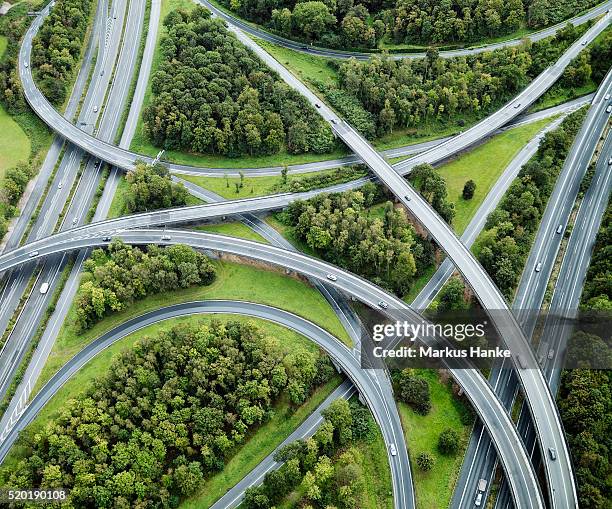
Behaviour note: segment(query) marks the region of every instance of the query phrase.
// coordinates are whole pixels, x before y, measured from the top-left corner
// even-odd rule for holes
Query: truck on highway
[[[487,485],[487,481],[484,479],[480,479],[478,483],[478,491],[480,492],[484,492],[486,489]]]

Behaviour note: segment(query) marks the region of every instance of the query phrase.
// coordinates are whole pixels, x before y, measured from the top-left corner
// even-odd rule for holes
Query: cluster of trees
[[[455,214],[454,204],[447,199],[448,194],[446,180],[429,164],[425,163],[414,167],[409,176],[410,181],[420,193],[440,215],[448,224],[451,224]]]
[[[276,506],[290,493],[297,488],[303,495],[296,506],[321,509],[333,507],[340,509],[355,509],[360,507],[359,497],[363,490],[363,476],[359,451],[351,445],[360,440],[369,440],[374,434],[375,426],[369,410],[355,403],[349,403],[343,399],[338,399],[322,412],[324,421],[312,438],[296,441],[286,446],[277,453],[275,459],[284,464],[277,470],[266,474],[263,485],[248,489],[242,506],[246,509],[266,509]]]
[[[8,220],[15,215],[17,205],[32,175],[31,167],[27,164],[20,164],[12,168],[7,169],[0,183],[0,240],[6,234],[8,226]]]
[[[100,249],[94,250],[84,266],[84,272],[77,299],[77,323],[82,330],[89,328],[109,313],[120,311],[128,307],[135,301],[147,296],[197,285],[210,285],[215,277],[215,268],[206,256],[187,245],[175,245],[164,248],[153,245],[147,247],[146,251],[123,243],[119,240],[112,240],[106,252]]]
[[[7,41],[7,46],[4,53],[0,59],[0,102],[10,114],[21,113],[27,108],[22,92],[19,78],[16,66],[22,37],[29,25],[30,20],[26,14],[29,6],[25,4],[16,5],[4,16],[0,17],[0,35],[6,37]]]
[[[366,209],[381,198],[381,191],[374,184],[369,184],[356,191],[317,196],[306,201],[293,202],[282,217],[289,225],[293,226],[296,236],[310,247],[320,253],[324,259],[363,276],[401,296],[408,291],[415,276],[420,274],[433,263],[433,246],[416,234],[403,209],[394,207],[390,201],[386,203],[381,217],[371,217]]]
[[[181,206],[187,203],[188,192],[182,183],[174,183],[171,179],[168,169],[161,164],[151,165],[142,162],[138,162],[133,170],[127,173],[126,179],[129,185],[126,195],[125,205],[128,212],[137,212]]]
[[[167,149],[181,149],[199,153],[212,153],[235,157],[246,154],[275,154],[284,148],[291,153],[326,153],[335,146],[335,140],[330,127],[304,98],[278,78],[254,53],[240,43],[233,34],[229,33],[220,19],[212,19],[209,11],[200,6],[189,12],[174,10],[163,20],[167,31],[161,42],[163,61],[152,78],[153,101],[143,112],[145,132],[155,145]]]
[[[527,0],[525,3],[527,10],[527,22],[530,27],[538,28],[557,23],[574,16],[587,9],[599,3],[599,0]]]
[[[404,369],[403,371],[393,371],[393,379],[395,391],[399,400],[409,405],[418,413],[425,416],[431,409],[431,399],[429,383],[426,379],[417,375],[414,369]]]
[[[597,236],[582,295],[583,308],[601,310],[612,310],[612,204],[609,203],[602,220],[601,227]],[[606,156],[603,153],[601,157]]]
[[[362,164],[352,165],[352,166],[336,168],[328,172],[319,172],[312,174],[306,174],[302,176],[294,176],[289,179],[286,166],[283,170],[281,177],[281,182],[272,186],[269,193],[270,194],[277,192],[305,192],[314,189],[318,189],[330,186],[336,184],[351,181],[363,177],[368,174],[368,170],[366,166]]]
[[[467,42],[489,37],[497,37],[517,30],[525,20],[525,9],[522,0],[448,0],[441,2],[433,2],[429,0],[397,0],[393,9],[382,12],[381,16],[387,20],[387,25],[394,41],[398,43],[408,43],[437,44],[447,42]]]
[[[598,0],[448,0],[443,1],[421,0],[315,0],[276,0],[272,1],[250,0],[221,0],[225,6],[243,17],[265,26],[281,35],[329,47],[362,48],[375,48],[384,37],[395,43],[431,45],[449,43],[453,44],[471,42],[512,33],[525,26],[538,28],[562,21],[597,3]]]
[[[52,104],[62,104],[67,96],[67,90],[79,61],[88,25],[91,17],[93,2],[89,0],[57,0],[50,14],[45,20],[33,42],[32,55],[32,65],[39,88]]]
[[[537,152],[521,170],[495,211],[490,214],[478,243],[478,259],[507,299],[511,301],[543,212],[571,145],[583,121],[586,111],[582,109],[566,118],[558,128],[546,134]]]
[[[609,481],[612,471],[611,455],[612,449],[612,372],[608,370],[576,369],[562,372],[561,385],[558,397],[558,404],[573,459],[578,487],[579,506],[585,509],[598,509],[609,507],[612,502],[612,493]]]
[[[442,121],[466,115],[475,116],[481,111],[486,112],[515,94],[528,83],[532,60],[529,52],[523,47],[513,47],[472,56],[449,59],[440,58],[436,50],[428,50],[426,58],[396,60],[380,57],[375,57],[366,62],[350,60],[340,65],[339,70],[340,87],[349,95],[358,99],[364,109],[375,117],[376,134],[380,136],[390,133],[396,128],[415,127],[426,121]]]
[[[29,454],[11,471],[9,485],[19,488],[37,487],[43,489],[66,488],[70,507],[124,508],[133,507],[177,507],[181,499],[194,493],[204,478],[224,467],[224,462],[256,427],[267,420],[273,410],[272,406],[294,377],[316,381],[322,377],[317,368],[318,353],[284,347],[281,338],[267,336],[252,323],[213,320],[207,325],[180,325],[139,342],[122,352],[104,376],[94,381],[91,387],[64,407],[57,418],[34,434],[23,438]]]

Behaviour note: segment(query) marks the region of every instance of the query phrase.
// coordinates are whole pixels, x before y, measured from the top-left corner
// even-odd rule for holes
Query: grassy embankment
[[[438,509],[448,507],[463,459],[463,455],[468,441],[471,426],[467,426],[461,423],[462,404],[454,395],[449,384],[441,381],[436,371],[430,370],[419,371],[419,375],[427,379],[430,385],[432,409],[425,417],[417,413],[405,404],[400,402],[398,406],[407,444],[410,454],[417,505],[420,509]],[[459,452],[454,456],[444,456],[438,450],[437,446],[439,434],[447,428],[455,429],[461,438],[461,446]],[[429,452],[435,457],[435,466],[428,472],[423,472],[414,462],[420,452]]]

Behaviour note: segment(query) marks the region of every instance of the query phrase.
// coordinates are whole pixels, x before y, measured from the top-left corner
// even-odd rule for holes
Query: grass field
[[[453,221],[454,230],[459,234],[463,232],[487,194],[508,165],[518,153],[535,135],[539,131],[549,123],[552,119],[546,119],[524,125],[504,132],[494,137],[478,147],[460,156],[454,160],[442,166],[438,170],[447,183],[449,200],[455,204],[456,215]],[[471,179],[475,181],[476,187],[474,197],[470,200],[463,199],[462,191],[466,181]]]
[[[0,144],[0,178],[3,177],[6,170],[21,162],[26,162],[30,156],[31,148],[31,143],[27,135],[11,116],[0,106],[0,130],[2,141]]]
[[[161,307],[177,303],[206,299],[231,299],[263,303],[293,312],[318,324],[346,343],[351,345],[351,341],[332,309],[318,291],[295,278],[287,277],[280,273],[258,268],[245,264],[234,263],[227,261],[215,261],[217,277],[214,283],[207,287],[194,287],[152,296],[136,302],[125,311],[108,316],[85,333],[79,333],[76,324],[76,306],[73,302],[36,387],[41,387],[63,364],[93,339],[131,318]]]
[[[301,80],[306,81],[315,79],[329,85],[338,85],[338,75],[336,70],[332,68],[329,64],[331,60],[326,58],[295,51],[260,39],[255,39],[257,43],[269,53],[278,61],[287,67],[298,76]]]
[[[269,176],[251,177],[245,176],[243,180],[243,186],[240,188],[240,177],[226,175],[222,177],[204,177],[189,175],[180,175],[181,178],[200,186],[228,199],[235,199],[269,195],[284,192],[280,190],[282,180],[281,176]],[[287,175],[287,184],[312,177],[329,175],[334,173],[336,169],[332,169],[302,174]],[[333,181],[340,181],[338,177]]]
[[[209,224],[196,226],[194,229],[202,231],[237,237],[264,243],[268,243],[265,239],[243,223],[239,222],[228,222],[230,223]]]
[[[4,53],[6,50],[8,42],[8,40],[5,36],[1,36],[0,34],[0,59],[3,57]]]
[[[430,385],[432,409],[425,417],[416,413],[404,403],[397,403],[410,455],[418,509],[439,509],[448,507],[452,496],[452,492],[461,466],[471,427],[462,424],[460,418],[460,402],[456,399],[448,385],[441,382],[436,371],[430,370],[421,370],[418,375],[427,379]],[[458,432],[462,441],[459,452],[454,456],[443,456],[437,449],[438,436],[445,428],[452,428]],[[422,452],[429,452],[435,457],[436,463],[431,471],[425,472],[419,469],[415,462],[416,456]]]

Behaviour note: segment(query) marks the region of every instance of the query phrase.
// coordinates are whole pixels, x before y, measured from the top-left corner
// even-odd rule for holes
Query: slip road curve
[[[368,165],[373,172],[425,228],[439,246],[443,249],[473,290],[499,334],[512,351],[512,357],[540,439],[540,446],[544,456],[549,449],[557,451],[557,460],[544,462],[551,507],[561,509],[578,508],[577,494],[570,456],[556,404],[527,339],[501,293],[491,279],[472,254],[436,212],[374,148],[367,140],[326,105],[320,102],[317,96],[295,76],[235,26],[231,25],[227,28],[234,32],[239,40],[249,47],[290,86],[308,99],[322,117],[329,122],[337,136]],[[547,90],[557,80],[566,66],[598,34],[606,28],[612,18],[611,14],[607,13],[570,47],[555,64],[544,71],[516,98],[492,115],[456,137],[408,161],[404,169],[408,171],[417,164],[425,162],[436,162],[470,146],[505,124]]]
[[[161,308],[131,319],[107,332],[90,343],[65,364],[40,390],[25,409],[0,447],[0,461],[3,461],[20,433],[35,417],[46,404],[68,380],[88,362],[105,349],[126,336],[155,323],[178,317],[199,314],[233,314],[261,318],[289,328],[305,336],[327,352],[336,362],[357,388],[371,410],[381,430],[386,443],[392,443],[393,437],[385,409],[384,394],[369,370],[363,370],[349,348],[324,329],[313,323],[292,313],[266,305],[241,301],[214,300],[183,303]],[[387,452],[392,473],[398,461]],[[239,505],[240,499],[235,499],[230,508]]]
[[[66,119],[53,107],[36,86],[31,72],[30,59],[33,39],[50,10],[50,4],[40,11],[40,15],[35,19],[25,35],[20,49],[18,67],[25,98],[34,111],[47,125],[69,141],[92,155],[126,171],[132,169],[138,161],[152,162],[153,158],[118,147],[95,138]],[[552,83],[561,76],[565,68],[583,47],[574,45],[552,66],[546,70],[529,85],[512,103],[512,108],[505,107],[484,120],[479,125],[484,124],[478,133],[478,138],[469,140],[464,136],[468,131],[455,137],[464,140],[457,146],[448,144],[451,140],[445,141],[440,151],[432,153],[429,149],[421,155],[418,162],[434,162],[446,158],[494,132],[509,121],[527,110],[530,105],[545,92]],[[582,37],[587,43],[593,40],[601,27],[601,20]],[[194,167],[164,163],[180,172],[186,173],[198,169]],[[408,173],[411,168],[410,163],[400,164],[395,166],[402,175]],[[220,176],[231,170],[219,168],[211,168],[205,173],[210,175],[216,172]],[[423,160],[423,154],[428,154],[432,161]],[[258,168],[256,174],[262,174]],[[542,83],[548,84],[542,87]]]
[[[330,49],[301,43],[281,36],[276,35],[255,24],[244,21],[232,13],[218,8],[207,0],[200,0],[209,10],[226,21],[235,25],[248,34],[258,38],[295,51],[328,58],[339,59],[347,59],[354,58],[358,60],[366,60],[378,55],[383,55],[381,51],[362,52]],[[606,1],[596,6],[584,13],[538,31],[527,34],[523,37],[489,44],[439,51],[439,57],[448,58],[466,56],[511,46],[517,46],[526,40],[537,41],[553,35],[568,24],[578,26],[595,18],[608,11],[612,6],[612,1]],[[406,53],[392,53],[388,57],[396,60],[422,58],[426,56],[425,51]]]
[[[129,244],[139,245],[158,244],[164,245],[185,244],[193,247],[255,259],[285,268],[332,285],[352,296],[374,309],[379,309],[379,302],[385,301],[389,308],[380,310],[393,321],[406,321],[417,324],[423,323],[422,317],[401,300],[383,290],[367,280],[315,258],[303,254],[264,244],[237,238],[195,231],[175,230],[143,229],[115,232],[114,236]],[[510,486],[515,507],[527,509],[544,508],[543,498],[533,469],[526,451],[510,417],[481,374],[466,361],[461,369],[451,368],[451,373],[467,394],[492,437]],[[97,232],[92,235],[82,235],[60,242],[40,244],[37,250],[29,253],[22,248],[0,257],[0,271],[53,254],[91,247],[101,247],[109,244]],[[330,281],[326,276],[332,272],[336,276],[336,281]]]

